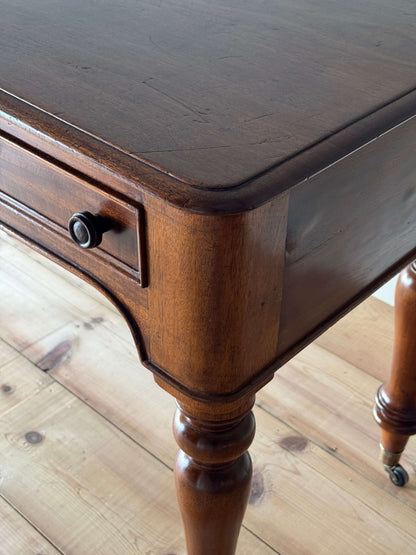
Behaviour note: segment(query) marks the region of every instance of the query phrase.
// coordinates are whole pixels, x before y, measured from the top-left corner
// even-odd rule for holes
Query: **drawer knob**
[[[81,211],[72,215],[68,222],[68,227],[71,237],[76,244],[82,248],[89,249],[96,247],[101,243],[103,233],[109,229],[108,224],[105,219],[98,215],[94,215],[87,211]]]

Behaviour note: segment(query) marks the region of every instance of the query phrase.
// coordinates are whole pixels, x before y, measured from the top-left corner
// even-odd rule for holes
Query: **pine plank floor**
[[[175,498],[172,470],[177,449],[170,430],[175,402],[154,384],[151,374],[140,366],[127,326],[114,308],[94,289],[4,234],[0,236],[0,555],[45,554],[102,555],[185,555],[184,537]],[[412,437],[403,461],[410,475],[410,483],[402,490],[391,485],[378,460],[379,431],[371,416],[374,392],[387,375],[391,357],[393,325],[392,308],[371,297],[284,367],[258,395],[255,410],[258,431],[250,451],[254,462],[253,488],[239,543],[238,555],[305,554],[393,554],[416,554],[416,443]]]

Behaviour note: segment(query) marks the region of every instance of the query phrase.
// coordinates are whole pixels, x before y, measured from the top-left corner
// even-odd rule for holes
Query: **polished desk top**
[[[187,183],[209,188],[248,187],[267,171],[273,184],[269,196],[322,168],[409,116],[409,97],[402,98],[416,87],[416,6],[410,0],[356,0],[348,1],[262,0],[214,1],[191,0],[167,1],[105,0],[94,2],[87,0],[0,0],[0,87],[129,155],[157,167]],[[297,177],[282,173],[281,165],[297,156]],[[188,197],[197,196],[195,189],[187,190]],[[49,128],[59,124],[50,119]]]

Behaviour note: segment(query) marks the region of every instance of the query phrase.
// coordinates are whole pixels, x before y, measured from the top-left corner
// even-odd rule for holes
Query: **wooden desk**
[[[156,381],[178,399],[174,430],[180,449],[175,478],[190,554],[233,554],[250,486],[251,464],[247,451],[254,434],[254,420],[250,411],[256,393],[282,364],[416,256],[415,187],[416,168],[415,7],[406,0],[341,3],[291,1],[239,2],[108,2],[41,0],[1,0],[1,138],[0,225],[97,287],[116,304],[128,322],[143,362],[154,373]],[[416,432],[416,383],[410,360],[415,356],[412,336],[416,287],[412,266],[401,279],[397,354],[391,382],[378,393],[376,416],[383,429],[384,461],[399,481],[404,476],[396,465],[409,435]]]

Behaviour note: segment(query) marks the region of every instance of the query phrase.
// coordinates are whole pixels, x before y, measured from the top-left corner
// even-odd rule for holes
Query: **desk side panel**
[[[368,294],[394,271],[400,269],[416,252],[416,159],[414,151],[416,140],[416,118],[411,118],[293,189],[290,196],[279,348],[279,356],[292,349],[300,342],[306,343],[354,304],[361,296]]]

